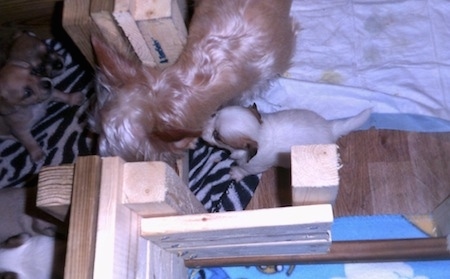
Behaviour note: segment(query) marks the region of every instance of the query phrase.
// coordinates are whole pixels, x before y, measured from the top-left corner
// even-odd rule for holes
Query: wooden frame
[[[151,1],[133,0],[64,0],[63,27],[91,65],[95,67],[95,60],[90,37],[94,35],[101,37],[123,54],[131,59],[153,67],[163,68],[173,63],[177,58],[186,42],[187,32],[185,21],[187,6],[186,0],[155,0]]]
[[[127,163],[117,157],[105,158],[90,156],[79,158],[74,166],[45,167],[39,175],[37,206],[64,221],[70,205],[68,248],[66,260],[65,278],[182,278],[187,276],[187,267],[293,263],[325,261],[363,261],[450,258],[446,237],[417,239],[332,242],[330,230],[333,219],[331,200],[323,204],[297,206],[236,212],[207,213],[174,170],[164,163],[158,162]],[[336,150],[334,146],[307,146],[292,153],[294,157],[309,158],[299,165],[293,175],[302,174],[302,169],[314,176],[311,165],[316,165],[318,160],[338,167],[337,154],[332,153],[324,159],[321,151],[318,158],[313,150]],[[440,223],[448,224],[448,200],[434,211]],[[302,201],[308,204],[314,203],[306,197],[301,197]],[[319,165],[315,173],[324,173]],[[315,190],[308,186],[308,194]],[[444,236],[449,233],[442,228]],[[317,195],[308,195],[316,200]],[[324,193],[320,186],[317,191]]]

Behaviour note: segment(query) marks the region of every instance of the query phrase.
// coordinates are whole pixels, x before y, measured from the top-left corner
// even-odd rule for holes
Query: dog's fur
[[[290,150],[293,145],[326,144],[335,143],[339,137],[345,135],[364,124],[372,111],[368,109],[353,117],[344,119],[328,121],[312,111],[296,109],[281,111],[269,114],[260,114],[255,106],[248,108],[237,106],[230,106],[222,109],[215,113],[205,126],[202,137],[207,143],[231,151],[230,158],[236,160],[237,166],[233,166],[230,171],[231,178],[238,181],[250,174],[259,174],[273,166],[290,167]]]
[[[64,241],[51,237],[41,235],[32,237],[26,234],[22,234],[9,239],[0,246],[0,278],[35,279],[43,279],[64,278],[64,263],[66,246]]]
[[[4,138],[15,138],[23,144],[29,153],[33,162],[37,162],[43,159],[45,154],[31,134],[31,128],[45,115],[47,106],[50,101],[64,102],[70,105],[80,105],[84,99],[84,95],[80,92],[68,94],[59,91],[54,88],[52,82],[49,78],[57,74],[62,70],[59,59],[52,60],[55,54],[48,54],[46,45],[42,41],[27,33],[21,33],[14,41],[11,47],[8,58],[5,65],[0,70],[0,136]],[[53,65],[56,65],[56,69],[53,69]]]
[[[99,144],[100,154],[120,156],[127,161],[154,160],[173,161],[173,155],[188,147],[192,140],[200,135],[204,124],[213,112],[225,104],[257,91],[269,80],[284,72],[288,69],[295,45],[295,33],[297,29],[290,16],[291,0],[199,0],[196,4],[189,28],[189,34],[185,48],[175,63],[164,70],[160,70],[142,65],[137,65],[119,54],[97,38],[92,39],[99,67],[98,82],[97,103],[93,113],[93,122],[94,130],[99,133]]]

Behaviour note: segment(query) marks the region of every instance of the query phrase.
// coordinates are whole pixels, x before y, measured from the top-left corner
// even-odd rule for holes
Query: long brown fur
[[[113,155],[120,156],[128,161],[153,160],[171,161],[178,152],[188,147],[191,139],[201,135],[202,128],[212,113],[222,106],[247,98],[261,91],[268,82],[288,69],[295,45],[296,26],[289,15],[292,0],[202,0],[197,2],[190,27],[186,46],[177,61],[171,66],[161,71],[141,64],[137,64],[125,58],[98,38],[92,40],[99,66],[98,81],[98,101],[93,113],[92,124],[100,135],[100,153],[105,156]]]

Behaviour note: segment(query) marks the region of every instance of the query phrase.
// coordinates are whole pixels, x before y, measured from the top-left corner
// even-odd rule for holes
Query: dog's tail
[[[372,108],[369,108],[364,110],[355,116],[343,119],[340,119],[333,121],[332,126],[332,131],[334,136],[336,140],[340,137],[343,136],[360,127],[367,121],[370,116],[372,112]]]

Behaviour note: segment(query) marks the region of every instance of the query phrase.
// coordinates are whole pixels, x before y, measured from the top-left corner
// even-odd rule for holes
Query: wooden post
[[[203,205],[197,199],[187,186],[175,172],[173,169],[163,162],[138,162],[134,163],[128,163],[124,164],[124,170],[122,197],[122,203],[137,213],[142,217],[159,216],[167,216],[181,214],[186,214],[205,213],[206,211]]]
[[[49,166],[43,167],[39,174],[38,181],[39,188],[38,186],[36,205],[43,210],[53,216],[62,221],[66,220],[71,201],[73,184],[74,182],[74,165],[66,165],[64,166]]]
[[[302,205],[327,203],[334,204],[338,191],[339,177],[338,172],[339,166],[338,147],[334,144],[326,145],[313,145],[293,146],[291,152],[292,184],[292,193],[293,205]]]
[[[93,262],[95,249],[97,225],[98,202],[101,170],[101,159],[96,156],[78,157],[75,167],[72,197],[71,202],[69,234],[68,236],[66,261],[64,278],[68,279],[73,278],[92,278],[93,270]]]
[[[185,25],[182,9],[185,9],[185,0],[156,0],[152,1],[132,0],[116,0],[117,2],[112,13],[118,24],[125,34],[137,55],[143,63],[153,67],[164,68],[174,63],[181,52],[186,42],[187,34],[187,29]],[[129,2],[127,6],[125,2]]]
[[[65,0],[64,4],[63,19],[63,27],[91,65],[95,67],[95,58],[91,43],[92,33],[101,34],[103,38],[120,52],[132,60],[141,62],[152,67],[164,68],[175,62],[186,42],[187,30],[185,23],[186,0],[155,0],[151,1],[133,0]]]

